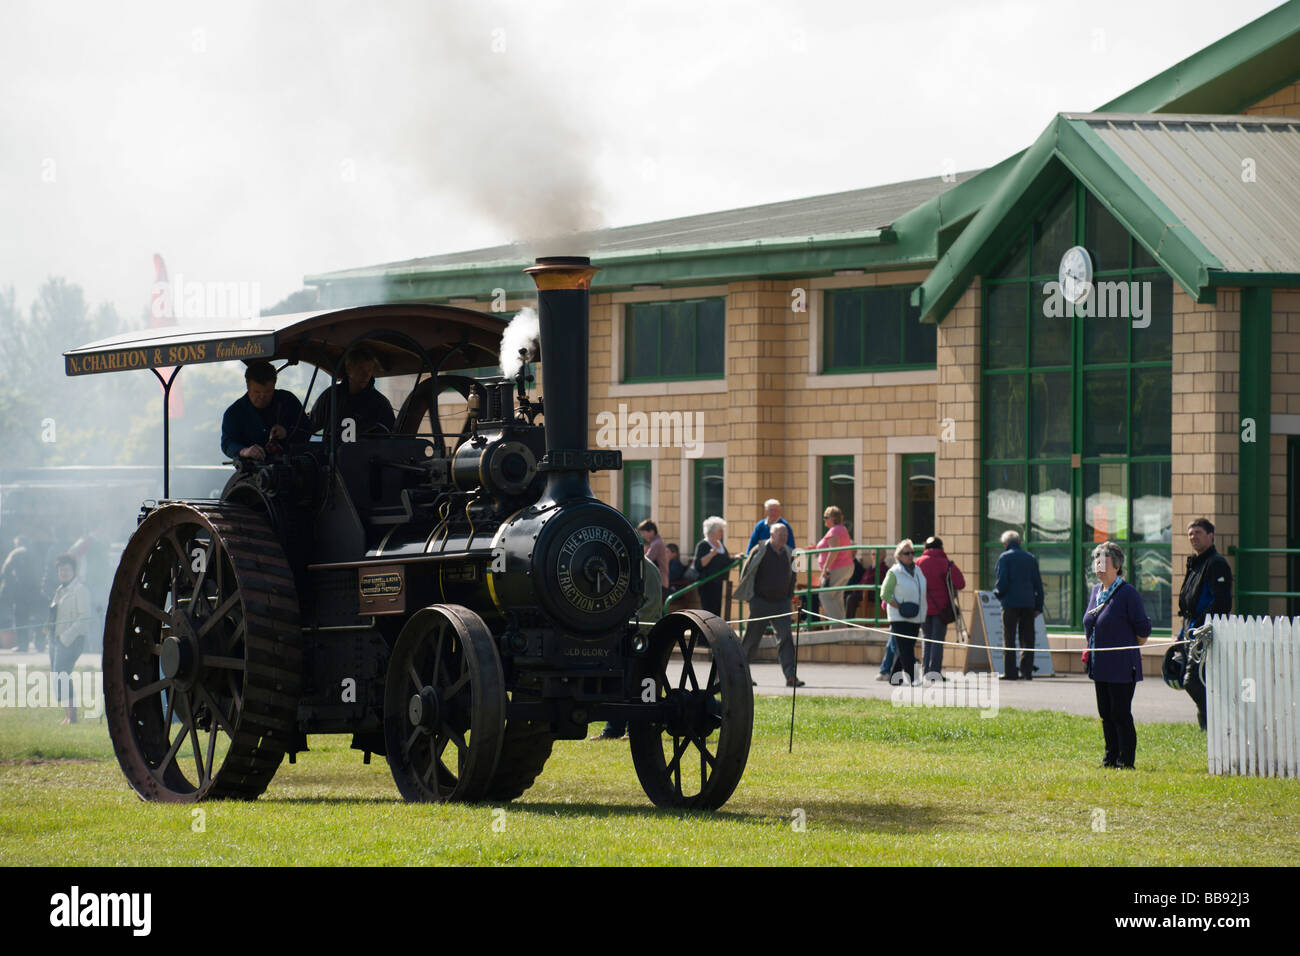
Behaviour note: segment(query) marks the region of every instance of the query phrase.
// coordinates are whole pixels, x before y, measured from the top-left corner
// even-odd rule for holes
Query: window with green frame
[[[624,336],[624,382],[637,382],[725,378],[725,299],[720,297],[655,303],[635,303],[626,306]]]
[[[931,454],[909,454],[901,456],[902,485],[901,537],[912,539],[918,553],[927,539],[935,533],[935,456]]]
[[[843,514],[843,524],[849,532],[851,540],[855,535],[854,513],[855,459],[851,454],[842,456],[826,456],[822,458],[822,512],[832,505],[838,507]],[[819,539],[825,530],[824,523],[819,523],[818,527],[813,529],[813,540]]]
[[[652,462],[648,460],[624,460],[622,475],[622,499],[624,515],[635,525],[651,517],[652,504],[651,499]]]
[[[897,369],[934,368],[936,363],[936,324],[920,324],[920,309],[909,304],[915,285],[826,290],[824,296],[823,372],[836,373]]]
[[[1139,588],[1154,627],[1170,627],[1172,574],[1171,422],[1172,404],[1172,282],[1148,253],[1083,185],[1075,182],[1048,200],[999,265],[983,280],[982,523],[987,587],[992,588],[1001,532],[1014,529],[1038,559],[1046,593],[1045,616],[1050,625],[1078,628],[1094,578],[1088,558],[1097,542],[1114,539],[1125,552],[1125,578]],[[1094,280],[1136,283],[1150,310],[1148,327],[1135,329],[1129,318],[1048,317],[1044,303],[1064,252],[1075,244],[1086,248],[1094,261]]]
[[[702,529],[704,520],[711,516],[723,516],[725,484],[724,462],[722,458],[702,459],[693,461],[693,494],[694,524],[691,530],[692,540],[680,545],[682,552],[693,554],[695,544],[704,537]]]

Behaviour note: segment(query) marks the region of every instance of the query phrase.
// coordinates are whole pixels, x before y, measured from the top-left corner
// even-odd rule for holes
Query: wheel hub
[[[197,655],[192,640],[184,636],[180,637],[174,635],[167,637],[161,644],[161,667],[163,676],[179,684],[187,684],[192,682],[195,675]]]
[[[408,706],[408,719],[411,725],[431,732],[438,722],[441,705],[436,689],[432,686],[426,685],[416,694],[411,697]]]

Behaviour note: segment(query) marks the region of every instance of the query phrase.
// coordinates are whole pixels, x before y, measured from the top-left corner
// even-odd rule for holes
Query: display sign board
[[[69,376],[149,368],[162,368],[201,363],[230,361],[235,359],[252,360],[272,356],[275,351],[275,335],[237,335],[205,340],[177,342],[155,347],[123,347],[98,350],[78,350],[65,354],[65,372]]]
[[[977,607],[973,617],[966,662],[966,671],[991,671],[1003,674],[1005,661],[1005,650],[1003,640],[1002,608],[998,599],[990,591],[976,591]],[[1046,633],[1045,616],[1037,615],[1034,625],[1035,640],[1034,677],[1054,676],[1054,671]],[[1017,660],[1020,651],[1016,648]]]

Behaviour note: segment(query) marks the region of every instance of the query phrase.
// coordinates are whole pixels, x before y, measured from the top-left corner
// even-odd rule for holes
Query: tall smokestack
[[[544,425],[547,450],[545,465],[549,473],[545,497],[555,501],[592,496],[588,479],[589,458],[587,454],[588,406],[589,291],[592,278],[599,269],[592,267],[588,257],[542,257],[524,271],[533,278],[538,290],[538,314],[543,386]]]

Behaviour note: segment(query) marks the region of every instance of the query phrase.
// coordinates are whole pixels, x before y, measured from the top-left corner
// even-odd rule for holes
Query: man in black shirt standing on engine
[[[1187,530],[1188,540],[1196,554],[1187,558],[1186,575],[1179,596],[1179,612],[1184,622],[1179,639],[1188,639],[1187,631],[1202,625],[1210,614],[1230,615],[1232,608],[1232,572],[1225,558],[1218,553],[1214,545],[1214,526],[1207,518],[1201,517],[1190,523]],[[1186,663],[1184,688],[1196,703],[1198,722],[1201,729],[1206,730],[1206,694],[1198,666]],[[1187,645],[1181,645],[1176,652],[1186,661]]]
[[[312,407],[310,418],[313,433],[326,428],[330,412],[332,390],[334,394],[335,422],[342,425],[341,440],[349,441],[375,430],[389,435],[394,427],[395,417],[391,404],[375,387],[374,376],[380,368],[377,358],[369,349],[359,346],[349,351],[344,360],[346,378],[321,395]]]

